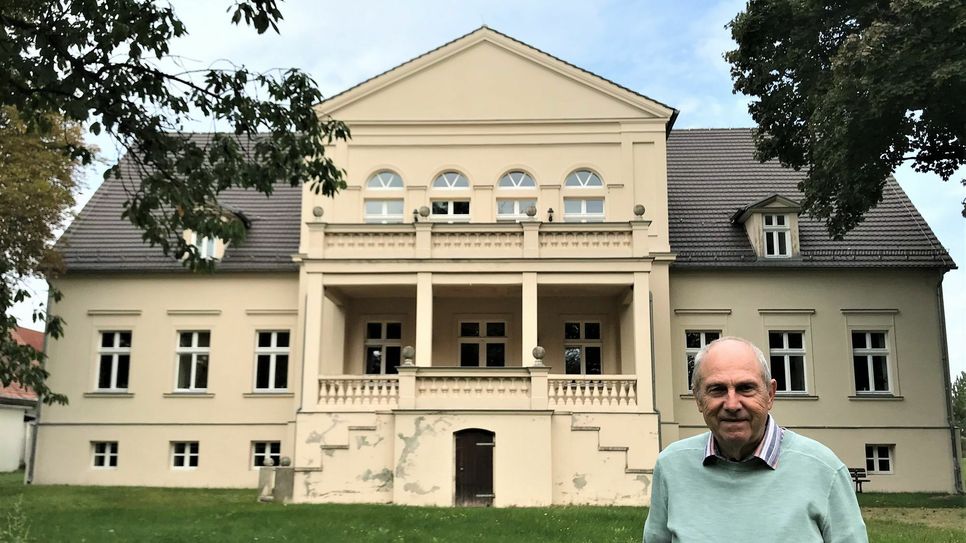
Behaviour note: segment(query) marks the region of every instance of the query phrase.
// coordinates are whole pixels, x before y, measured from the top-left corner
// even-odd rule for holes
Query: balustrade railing
[[[534,373],[528,368],[477,369],[473,368],[411,368],[401,369],[401,375],[371,376],[324,376],[319,379],[319,409],[339,411],[361,411],[404,408],[433,409],[543,409],[592,412],[611,411],[633,412],[638,409],[637,382],[635,375],[547,375],[545,368]]]
[[[614,410],[623,411],[635,409],[637,405],[637,385],[636,376],[630,375],[620,375],[600,376],[570,375],[566,376],[554,375],[549,377],[548,405],[551,409],[600,410]]]

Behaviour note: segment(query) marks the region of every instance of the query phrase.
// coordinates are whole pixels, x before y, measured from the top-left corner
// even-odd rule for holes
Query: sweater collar
[[[769,413],[764,434],[754,453],[745,461],[755,458],[759,459],[772,470],[777,468],[780,452],[780,446],[784,433],[784,429],[779,426],[773,417]],[[726,460],[719,452],[719,448],[714,437],[713,433],[709,432],[703,464],[707,465],[720,459]]]

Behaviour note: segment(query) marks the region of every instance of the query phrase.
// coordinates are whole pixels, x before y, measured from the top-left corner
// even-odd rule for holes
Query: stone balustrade
[[[478,368],[401,366],[398,375],[372,376],[325,376],[320,378],[318,409],[330,411],[359,411],[395,409],[485,409],[555,410],[591,412],[638,412],[636,375],[583,376],[579,375],[549,375],[548,367]]]
[[[517,223],[455,224],[424,222],[405,224],[331,224],[320,222],[309,222],[308,258],[348,259],[473,258],[547,258],[580,256],[585,257],[645,257],[649,255],[648,229],[650,221],[636,220],[622,223],[545,223],[534,221]]]

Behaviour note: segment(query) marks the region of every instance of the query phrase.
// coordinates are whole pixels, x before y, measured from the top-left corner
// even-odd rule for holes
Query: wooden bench
[[[863,483],[871,481],[867,477],[867,472],[865,468],[848,468],[848,470],[855,486],[856,493],[862,493],[863,489],[862,490]]]

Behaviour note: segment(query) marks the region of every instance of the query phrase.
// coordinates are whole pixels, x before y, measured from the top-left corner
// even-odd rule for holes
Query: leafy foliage
[[[728,53],[735,90],[755,98],[748,109],[758,125],[757,149],[760,160],[777,159],[784,165],[808,171],[800,187],[804,194],[803,209],[824,220],[831,235],[840,238],[860,222],[864,213],[880,201],[886,180],[903,161],[912,161],[916,171],[937,173],[947,182],[966,161],[966,31],[966,4],[959,0],[867,0],[815,2],[806,0],[751,0],[729,25],[738,48]]]
[[[962,371],[955,379],[952,386],[952,407],[954,423],[961,429],[966,437],[966,371]]]
[[[42,268],[49,274],[58,270],[58,259],[49,246],[55,230],[62,228],[74,203],[75,180],[81,167],[81,160],[64,151],[70,149],[94,150],[84,146],[82,126],[75,122],[67,122],[53,113],[43,117],[45,128],[29,127],[13,107],[0,107],[0,303],[5,308],[30,296],[23,281]],[[4,314],[0,323],[0,381],[4,386],[16,382],[33,389],[52,401],[64,400],[61,396],[49,392],[44,384],[47,374],[39,363],[43,361],[43,354],[26,345],[20,345],[12,340],[11,333],[18,323],[14,317]],[[61,330],[60,318],[50,317],[47,328],[52,337],[59,337]],[[42,309],[34,313],[34,320],[48,321]],[[53,289],[50,295],[57,297],[58,293]]]
[[[0,106],[16,109],[24,130],[45,139],[54,133],[56,122],[82,123],[94,134],[105,132],[125,148],[140,174],[140,184],[128,188],[123,216],[141,230],[144,241],[183,261],[190,269],[212,270],[214,261],[202,259],[197,248],[187,243],[181,234],[185,229],[234,244],[243,242],[246,230],[234,213],[218,204],[217,194],[231,187],[249,188],[270,195],[276,183],[309,184],[319,194],[331,195],[345,186],[344,174],[325,153],[325,145],[350,137],[345,124],[317,114],[314,107],[323,97],[311,77],[295,69],[260,73],[230,64],[189,71],[170,55],[170,41],[188,33],[169,4],[143,0],[0,0]],[[229,9],[233,23],[251,26],[260,34],[276,28],[282,16],[274,0],[238,0]],[[0,378],[5,384],[10,377],[23,376],[33,360],[4,334],[0,338]],[[25,267],[5,266],[2,273],[30,273],[46,252],[52,228],[23,247]],[[198,116],[231,128],[228,132],[203,140],[184,134],[185,124]],[[95,155],[80,139],[66,140],[56,149],[72,163],[89,163]],[[0,298],[4,312],[27,293],[23,289]],[[49,209],[52,214],[62,213],[70,205],[61,200]],[[40,392],[48,392],[38,379],[28,380]],[[66,399],[44,395],[45,401]],[[252,139],[252,145],[241,145],[243,139]],[[4,333],[12,319],[5,317]],[[105,174],[120,176],[115,168]]]

